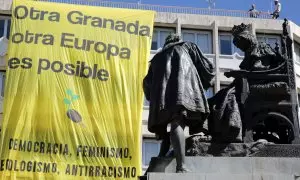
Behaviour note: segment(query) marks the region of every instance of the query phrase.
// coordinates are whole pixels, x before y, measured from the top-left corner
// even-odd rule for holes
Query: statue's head
[[[169,44],[171,43],[180,42],[181,40],[181,39],[180,35],[173,33],[171,34],[166,37],[164,47]]]
[[[241,25],[235,25],[232,29],[233,41],[234,45],[240,49],[245,52],[246,51],[254,46],[258,44],[258,42],[256,38],[250,31],[250,24],[247,25],[242,23]]]

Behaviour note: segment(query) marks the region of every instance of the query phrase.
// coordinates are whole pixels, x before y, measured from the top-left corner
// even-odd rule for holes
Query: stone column
[[[214,91],[215,93],[219,91],[220,89],[220,76],[219,59],[219,41],[218,30],[218,26],[216,21],[215,20],[212,24],[213,33],[212,34],[213,39],[212,44],[213,42],[213,52],[215,55],[214,62],[216,70],[215,68],[216,75],[215,78]]]
[[[180,35],[181,35],[181,22],[179,18],[177,18],[176,23],[176,33]]]
[[[10,12],[12,3],[12,0],[0,0],[0,13],[6,13]]]
[[[5,19],[4,24],[4,31],[3,36],[7,37],[7,34],[10,33],[6,31],[8,31],[8,19]]]
[[[255,23],[251,23],[250,26],[251,33],[256,37],[256,30]]]

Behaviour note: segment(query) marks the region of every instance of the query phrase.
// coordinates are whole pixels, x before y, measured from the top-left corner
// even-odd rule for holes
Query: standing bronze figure
[[[155,133],[160,140],[168,136],[167,130],[167,126],[171,124],[170,136],[171,142],[173,146],[177,164],[176,168],[176,172],[181,173],[188,171],[185,165],[185,143],[184,128],[189,125],[190,135],[201,131],[203,122],[205,121],[210,112],[208,102],[205,95],[205,90],[211,87],[214,76],[214,66],[203,54],[196,44],[189,42],[182,42],[177,34],[171,34],[166,39],[166,41],[162,50],[154,56],[151,62],[148,73],[143,82],[145,96],[150,102],[150,109],[148,123],[148,127],[149,131]]]

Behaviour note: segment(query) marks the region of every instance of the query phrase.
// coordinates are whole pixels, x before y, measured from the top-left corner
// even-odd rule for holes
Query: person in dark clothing
[[[179,35],[172,34],[167,37],[163,49],[155,55],[151,61],[148,73],[144,79],[143,83],[144,91],[146,98],[150,103],[150,109],[148,123],[148,131],[155,133],[158,139],[164,139],[168,136],[167,129],[169,123],[171,126],[170,135],[171,143],[173,146],[177,164],[176,172],[182,173],[188,171],[185,165],[185,143],[184,130],[185,126],[190,126],[190,135],[201,131],[202,125],[210,113],[208,102],[205,95],[205,90],[211,86],[214,76],[214,66],[203,54],[196,44],[189,42],[182,42]]]

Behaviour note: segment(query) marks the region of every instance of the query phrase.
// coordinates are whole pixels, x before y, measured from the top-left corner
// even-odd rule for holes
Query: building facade
[[[281,43],[282,25],[283,21],[270,19],[270,16],[266,13],[262,13],[259,18],[249,18],[248,12],[241,11],[219,10],[214,10],[195,8],[173,7],[167,7],[151,5],[124,3],[103,2],[94,0],[96,1],[84,2],[90,5],[123,8],[142,9],[153,10],[157,11],[152,39],[151,53],[149,60],[157,53],[158,49],[163,46],[165,38],[171,33],[179,33],[184,41],[190,41],[196,43],[209,59],[215,64],[216,70],[216,76],[214,84],[206,93],[207,97],[211,97],[217,92],[231,83],[233,79],[224,77],[224,72],[239,69],[239,65],[244,57],[244,53],[234,46],[232,42],[233,37],[230,32],[233,26],[243,23],[251,25],[251,32],[256,36],[259,41],[268,43],[273,47]],[[0,44],[0,112],[2,116],[2,106],[4,95],[5,70],[6,70],[5,60],[7,41],[9,39],[10,21],[10,13],[9,9],[0,9]],[[149,104],[145,99],[142,121],[143,170],[149,165],[151,157],[158,155],[160,146],[159,142],[155,140],[154,135],[147,130],[147,123]],[[300,26],[290,21],[288,27],[291,33],[291,37],[294,43],[292,45],[296,84],[298,95],[298,104],[300,97]],[[52,0],[59,2],[68,2],[78,4],[79,1],[57,0]],[[4,7],[10,8],[9,2]],[[2,0],[4,2],[10,1]]]

